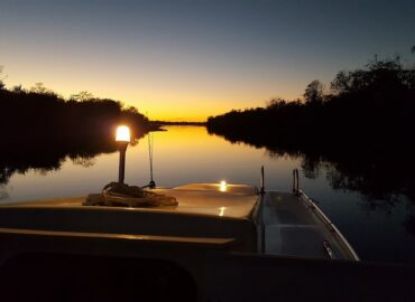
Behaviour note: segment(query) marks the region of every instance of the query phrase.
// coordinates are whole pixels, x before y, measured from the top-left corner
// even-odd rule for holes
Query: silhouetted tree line
[[[144,115],[140,113],[133,107],[125,107],[117,100],[95,98],[87,92],[82,92],[66,100],[55,93],[47,89],[40,83],[28,91],[19,86],[7,90],[0,79],[0,129],[1,133],[0,144],[0,183],[7,182],[8,178],[15,172],[25,172],[28,168],[57,169],[62,161],[68,156],[74,160],[78,158],[90,158],[100,153],[115,151],[114,135],[116,126],[121,123],[129,125],[135,138],[142,136],[151,129],[152,125]]]
[[[303,100],[288,101],[281,99],[271,100],[265,108],[257,108],[240,111],[232,111],[222,115],[209,118],[207,124],[209,132],[221,135],[233,142],[244,142],[259,147],[266,147],[273,155],[284,154],[299,155],[304,157],[303,165],[306,174],[312,176],[322,163],[330,163],[334,168],[328,176],[334,188],[358,190],[372,199],[381,198],[392,200],[394,195],[403,193],[408,195],[415,200],[415,179],[414,175],[415,165],[415,144],[413,136],[415,125],[415,67],[403,66],[399,58],[389,60],[374,60],[363,68],[352,71],[340,71],[330,85],[331,93],[324,93],[322,83],[317,80],[313,81],[306,87]]]

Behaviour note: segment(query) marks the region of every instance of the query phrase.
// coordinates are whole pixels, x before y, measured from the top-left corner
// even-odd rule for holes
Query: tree
[[[36,82],[34,86],[30,88],[30,91],[36,93],[40,94],[44,94],[48,92],[48,90],[44,85],[42,82]]]
[[[271,108],[277,108],[283,106],[287,103],[283,98],[277,97],[272,99],[266,103],[266,108],[270,109]]]
[[[335,78],[331,83],[331,87],[338,95],[351,93],[358,94],[366,93],[388,96],[396,92],[402,90],[402,85],[406,85],[403,80],[407,71],[402,68],[399,55],[393,59],[380,60],[376,57],[365,66],[367,68],[346,72],[342,71],[337,74]]]
[[[13,92],[17,93],[21,93],[25,92],[25,91],[22,86],[23,85],[17,85],[13,87],[12,90]]]
[[[314,104],[317,103],[321,103],[323,100],[323,87],[322,83],[318,80],[314,80],[309,84],[308,84],[303,95],[306,103]]]
[[[5,85],[3,81],[3,78],[1,76],[3,70],[3,66],[0,66],[0,90],[4,89]]]
[[[350,72],[346,73],[345,71],[342,71],[338,72],[335,78],[331,83],[331,88],[334,92],[338,94],[350,92],[351,90],[352,85],[351,81]]]
[[[94,98],[93,94],[87,91],[81,91],[77,94],[71,95],[70,99],[73,99],[79,101],[85,101],[90,100]]]

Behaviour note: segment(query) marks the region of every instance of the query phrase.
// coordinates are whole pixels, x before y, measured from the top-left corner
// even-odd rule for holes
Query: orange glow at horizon
[[[51,0],[21,1],[0,1],[0,66],[5,67],[0,77],[8,89],[19,84],[28,89],[38,82],[66,98],[81,91],[88,91],[96,97],[117,100],[134,107],[154,120],[183,121],[205,121],[208,116],[222,114],[229,111],[264,106],[270,99],[279,97],[289,100],[301,98],[306,86],[315,78],[328,85],[339,71],[353,69],[366,63],[375,53],[387,57],[397,54],[407,55],[413,39],[413,4],[408,0],[375,6],[363,4],[358,9],[344,1],[327,5],[324,0],[310,6],[310,1],[288,1],[283,5],[278,1],[160,1],[156,0],[94,1],[55,1]],[[390,20],[387,31],[377,25],[383,20]],[[317,12],[310,15],[310,8]]]
[[[66,62],[56,66],[46,65],[42,66],[38,63],[20,61],[16,58],[11,66],[6,64],[4,74],[8,75],[5,84],[10,88],[16,85],[22,85],[24,89],[29,89],[37,82],[42,82],[45,87],[66,98],[81,91],[87,91],[99,98],[108,98],[120,101],[127,106],[134,106],[142,113],[148,115],[151,120],[205,122],[208,117],[222,114],[234,109],[236,110],[262,106],[271,98],[277,96],[284,96],[289,99],[297,97],[295,93],[298,89],[285,84],[284,89],[276,82],[269,79],[263,81],[260,85],[251,83],[251,79],[224,79],[222,75],[218,80],[214,75],[208,78],[199,79],[196,75],[189,75],[185,82],[183,79],[166,78],[163,69],[159,75],[155,69],[144,78],[138,77],[130,71],[129,73],[120,71],[115,72],[106,78],[102,77],[103,70],[95,66],[88,72],[81,73],[88,67],[78,66],[71,66],[71,62]],[[285,92],[277,95],[276,91]]]
[[[111,89],[106,89],[102,92],[98,89],[86,89],[86,87],[76,90],[71,90],[65,85],[49,85],[48,82],[42,82],[45,86],[66,99],[80,91],[89,91],[94,97],[103,98],[110,98],[122,102],[124,105],[136,107],[140,112],[148,116],[151,120],[174,121],[205,122],[208,117],[222,114],[234,110],[241,110],[256,107],[263,106],[273,97],[267,97],[264,95],[256,97],[254,95],[250,96],[237,95],[232,99],[221,99],[215,95],[209,96],[184,95],[176,94],[165,95],[161,92],[159,95],[149,96],[145,94],[137,93],[124,94],[121,90],[119,93]],[[26,90],[35,85],[35,82],[29,85],[22,85]],[[53,87],[62,87],[62,89],[56,89]],[[8,85],[10,88],[14,85]]]

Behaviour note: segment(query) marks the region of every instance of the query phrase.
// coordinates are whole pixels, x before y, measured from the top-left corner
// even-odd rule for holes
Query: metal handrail
[[[299,174],[298,169],[294,169],[293,172],[293,188],[292,190],[294,194],[298,194],[299,192]]]
[[[265,192],[265,177],[264,166],[261,166],[261,170],[260,187],[260,194],[264,194]]]
[[[319,218],[322,223],[326,225],[327,229],[334,235],[338,238],[338,242],[343,245],[355,261],[360,261],[359,257],[354,249],[345,237],[341,232],[335,225],[324,213],[313,201],[310,197],[309,197],[299,188],[298,193],[299,197],[302,199],[315,214]]]

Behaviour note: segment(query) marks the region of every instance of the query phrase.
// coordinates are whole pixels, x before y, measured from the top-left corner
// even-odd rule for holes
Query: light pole
[[[126,151],[131,138],[130,137],[130,131],[128,127],[123,125],[117,127],[116,132],[116,137],[115,139],[118,145],[120,153],[119,162],[119,176],[118,181],[121,185],[122,184],[124,183],[125,173],[125,165]]]

